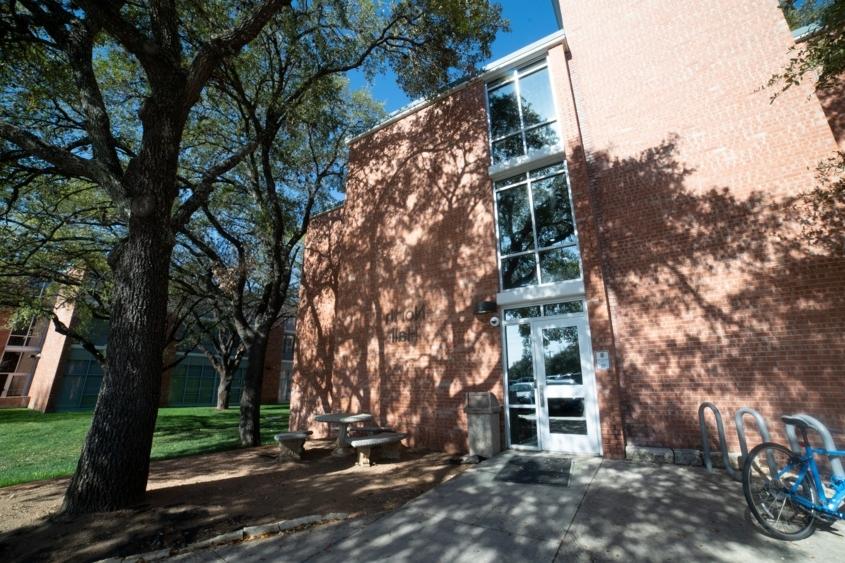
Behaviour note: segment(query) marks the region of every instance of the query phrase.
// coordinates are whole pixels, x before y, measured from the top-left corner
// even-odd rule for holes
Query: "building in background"
[[[92,409],[96,401],[103,375],[100,365],[96,359],[79,344],[55,331],[48,319],[39,319],[20,329],[0,328],[0,407],[26,407],[42,411],[68,411]],[[162,375],[160,406],[215,406],[219,377],[204,353],[200,351],[188,351],[180,362]],[[290,378],[295,338],[295,323],[292,318],[278,324],[271,333],[265,367],[261,399],[265,403],[288,402],[290,395]],[[93,323],[89,336],[98,348],[105,350],[107,341],[107,324]],[[245,361],[234,377],[230,394],[230,405],[237,405],[240,398],[245,367]],[[73,322],[73,310],[68,307],[57,308],[57,313],[68,326]],[[9,316],[4,316],[0,325],[7,328]]]
[[[330,411],[367,411],[380,423],[409,434],[410,445],[457,451],[467,449],[466,392],[489,391],[504,405],[504,428],[509,447],[623,456],[627,446],[699,447],[697,406],[711,400],[730,413],[744,404],[757,409],[774,425],[781,413],[808,411],[834,428],[844,428],[845,374],[845,260],[811,247],[792,213],[797,197],[815,184],[814,165],[843,147],[842,97],[801,84],[771,100],[772,91],[761,87],[787,64],[795,40],[775,0],[649,1],[635,2],[559,0],[565,29],[489,65],[484,73],[431,100],[412,105],[351,142],[345,204],[312,220],[305,249],[297,326],[298,335],[291,410],[292,430],[326,431],[313,416]]]

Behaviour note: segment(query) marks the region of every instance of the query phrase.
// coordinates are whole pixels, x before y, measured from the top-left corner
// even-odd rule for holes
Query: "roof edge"
[[[347,146],[359,140],[372,134],[383,128],[404,118],[466,87],[477,80],[488,80],[494,77],[498,73],[504,72],[529,60],[538,54],[562,43],[567,49],[565,32],[561,29],[507,55],[488,63],[479,74],[466,78],[429,97],[416,100],[393,112],[384,120],[366,131],[347,140]]]

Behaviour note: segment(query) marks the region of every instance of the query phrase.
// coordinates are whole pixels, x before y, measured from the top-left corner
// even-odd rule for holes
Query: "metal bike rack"
[[[719,436],[719,445],[723,460],[723,464],[727,473],[735,480],[741,480],[740,473],[731,466],[727,448],[724,427],[719,409],[712,402],[703,402],[699,408],[699,421],[702,440],[703,459],[707,472],[712,472],[712,462],[711,458],[708,431],[705,422],[705,410],[710,409],[714,415]],[[747,407],[742,407],[736,411],[734,419],[741,451],[740,464],[741,466],[748,454],[745,423],[745,416],[749,415],[754,418],[758,432],[765,443],[771,441],[769,432],[765,421],[758,411]],[[774,462],[770,452],[768,456],[770,464]]]
[[[837,450],[836,445],[828,428],[819,420],[805,413],[799,413],[791,416],[801,419],[811,428],[819,434],[823,442],[824,448],[828,450]],[[791,449],[797,453],[802,453],[802,448],[798,441],[796,433],[795,426],[791,424],[785,424],[786,432]],[[843,468],[841,460],[837,457],[830,457],[831,470],[836,481],[841,481],[845,480],[845,471]]]
[[[762,442],[771,442],[771,437],[764,419],[760,413],[755,410],[748,407],[742,407],[735,413],[735,423],[741,450],[740,467],[742,467],[747,459],[748,451],[745,433],[745,428],[744,419],[745,415],[751,415],[755,420],[758,432],[762,438]],[[773,454],[770,449],[766,449],[766,456],[768,465],[773,472],[775,471],[775,462]]]
[[[762,438],[762,442],[770,442],[771,438],[765,421],[760,413],[755,410],[748,407],[742,407],[735,413],[735,422],[741,451],[740,466],[747,457],[748,451],[745,433],[745,426],[744,419],[745,415],[750,415],[754,418],[758,432]]]
[[[703,402],[699,408],[699,421],[702,441],[703,459],[707,471],[712,473],[713,469],[710,451],[708,432],[705,422],[705,410],[709,409],[713,412],[716,422],[717,429],[719,437],[719,445],[726,472],[735,480],[740,480],[740,475],[731,465],[728,455],[723,422],[719,409],[712,402]]]

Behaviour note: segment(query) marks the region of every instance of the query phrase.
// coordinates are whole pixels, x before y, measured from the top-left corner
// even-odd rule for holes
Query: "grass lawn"
[[[0,409],[0,487],[37,480],[70,475],[75,469],[84,439],[91,422],[91,412],[49,413],[45,414],[27,409]],[[211,407],[159,408],[152,450],[152,460],[174,458],[237,448],[239,410],[236,406],[226,411],[218,411]],[[274,434],[288,429],[289,407],[285,405],[261,405],[262,443],[272,443]]]

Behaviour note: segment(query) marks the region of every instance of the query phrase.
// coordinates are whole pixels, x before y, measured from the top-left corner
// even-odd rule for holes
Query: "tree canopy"
[[[462,0],[299,0],[165,0],[96,2],[88,0],[11,0],[0,6],[0,172],[3,176],[6,218],[13,207],[33,202],[18,196],[23,189],[61,191],[83,188],[109,210],[97,229],[114,224],[114,238],[104,241],[109,273],[109,334],[104,377],[80,461],[65,498],[65,511],[76,512],[118,509],[140,500],[145,491],[166,336],[169,273],[176,239],[198,211],[205,212],[217,190],[237,180],[257,157],[261,174],[266,167],[267,142],[300,118],[299,111],[337,76],[359,67],[372,74],[387,66],[396,70],[402,86],[411,96],[433,91],[470,72],[486,57],[496,32],[505,27],[498,5]],[[249,100],[262,110],[248,125],[221,100],[240,95],[230,71],[254,66],[285,70],[266,74],[268,82],[241,82],[244,89],[255,88]],[[77,263],[56,247],[54,271],[73,271]],[[38,252],[21,252],[13,264],[27,268]],[[26,226],[6,223],[12,234],[28,232]],[[63,210],[54,207],[56,221],[61,221]]]

